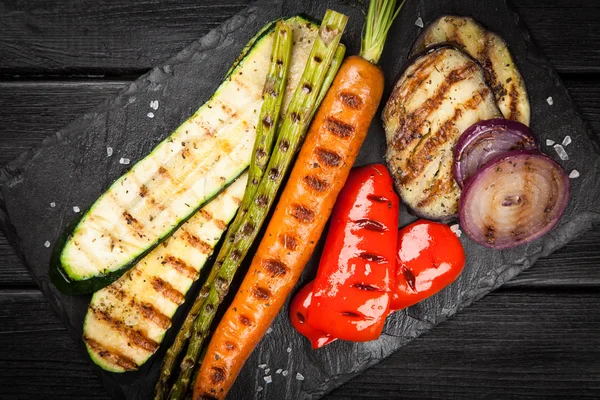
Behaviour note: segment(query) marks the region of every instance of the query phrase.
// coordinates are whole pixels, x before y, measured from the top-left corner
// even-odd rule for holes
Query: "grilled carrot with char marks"
[[[307,263],[330,215],[338,194],[346,180],[380,102],[384,86],[383,72],[375,65],[380,56],[388,29],[397,13],[396,2],[372,0],[370,4],[360,56],[353,56],[346,59],[318,111],[283,192],[242,284],[233,301],[220,322],[208,347],[194,386],[193,399],[219,399],[225,397],[245,362],[280,310]]]

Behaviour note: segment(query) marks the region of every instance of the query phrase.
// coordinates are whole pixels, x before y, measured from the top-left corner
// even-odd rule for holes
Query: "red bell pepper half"
[[[456,280],[462,271],[465,263],[465,253],[460,241],[447,225],[425,220],[420,220],[400,230],[397,245],[398,251],[397,256],[396,281],[391,308],[395,310],[403,309],[435,294]]]
[[[308,324],[313,328],[323,331],[336,338],[353,341],[367,341],[377,339],[382,331],[390,306],[396,266],[396,245],[398,233],[398,221],[399,199],[393,189],[392,179],[386,167],[380,164],[374,164],[352,170],[344,187],[340,193],[332,213],[331,223],[320,262],[313,289],[312,302],[308,311]]]

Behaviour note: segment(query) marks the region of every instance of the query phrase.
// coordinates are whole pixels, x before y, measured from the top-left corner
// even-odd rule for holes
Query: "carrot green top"
[[[403,0],[397,8],[397,0],[371,0],[366,18],[365,24],[363,30],[360,55],[363,58],[373,63],[377,63],[382,53],[388,31],[403,5],[406,0]]]

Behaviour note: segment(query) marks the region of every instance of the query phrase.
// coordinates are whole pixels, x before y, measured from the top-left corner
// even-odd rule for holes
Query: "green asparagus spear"
[[[232,242],[230,232],[235,232],[239,227],[239,223],[247,205],[252,202],[257,185],[261,178],[271,150],[280,113],[291,57],[293,38],[293,29],[282,20],[278,20],[276,24],[270,65],[263,91],[263,103],[256,130],[256,136],[253,153],[250,165],[248,183],[236,217],[230,226],[217,260],[210,273],[207,282],[213,281],[221,261],[221,254],[227,254]],[[192,306],[173,344],[166,353],[155,392],[155,400],[164,399],[168,388],[167,384],[176,360],[189,338],[193,323],[199,313],[202,302],[208,291],[203,289]]]
[[[263,176],[258,186],[255,198],[242,218],[236,232],[232,232],[234,239],[230,252],[222,258],[222,263],[210,287],[208,295],[204,301],[195,322],[186,354],[182,362],[179,376],[173,387],[171,394],[171,399],[180,399],[187,388],[194,366],[197,362],[203,345],[218,307],[226,294],[237,269],[245,256],[265,219],[281,184],[292,162],[293,157],[302,143],[313,115],[318,106],[317,99],[321,98],[321,90],[334,56],[339,53],[338,45],[347,21],[347,17],[329,9],[326,13],[317,38],[314,44],[298,88],[294,92],[287,114],[284,118],[274,151],[266,169],[267,174]]]

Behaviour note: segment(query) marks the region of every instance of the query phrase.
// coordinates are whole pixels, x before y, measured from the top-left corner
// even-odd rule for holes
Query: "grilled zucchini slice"
[[[152,251],[135,266],[110,285],[93,294],[84,323],[83,334],[84,342],[93,361],[104,369],[113,372],[123,372],[136,369],[146,361],[158,348],[177,308],[183,303],[185,295],[198,276],[200,270],[212,253],[221,236],[236,213],[245,189],[248,174],[245,173],[213,200],[203,207],[186,222],[168,239]]]
[[[511,54],[505,41],[498,35],[486,29],[472,18],[460,16],[442,16],[427,26],[415,43],[412,53],[416,54],[434,46],[442,44],[450,44],[457,47],[478,61],[484,70],[487,83],[493,90],[495,98],[504,118],[518,121],[526,125],[530,123],[530,105],[524,80]]]
[[[501,116],[491,90],[485,82],[483,71],[477,62],[457,49],[446,47],[434,50],[418,58],[400,76],[386,104],[382,114],[387,144],[386,161],[394,180],[395,186],[405,203],[418,215],[429,219],[448,220],[457,214],[460,190],[452,175],[453,149],[463,131],[477,121]]]
[[[91,293],[111,283],[177,229],[185,220],[233,181],[249,164],[255,137],[256,119],[262,105],[262,92],[270,60],[273,29],[262,29],[260,35],[252,39],[212,97],[173,133],[163,141],[147,156],[135,164],[129,171],[114,182],[63,237],[56,245],[51,266],[50,276],[59,290],[71,294]],[[294,29],[294,45],[283,108],[285,109],[298,82],[309,54],[312,41],[317,33],[318,27],[303,17],[297,16],[286,20]]]

